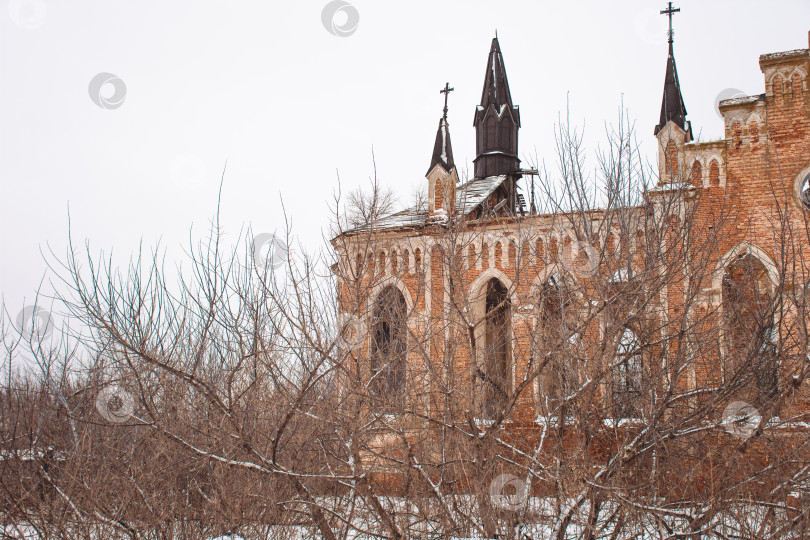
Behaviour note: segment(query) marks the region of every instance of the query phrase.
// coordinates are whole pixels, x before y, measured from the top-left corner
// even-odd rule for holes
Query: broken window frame
[[[402,405],[405,398],[408,351],[407,303],[403,294],[397,287],[390,285],[382,289],[375,298],[370,336],[370,373],[369,390],[375,397],[379,398],[382,404]]]

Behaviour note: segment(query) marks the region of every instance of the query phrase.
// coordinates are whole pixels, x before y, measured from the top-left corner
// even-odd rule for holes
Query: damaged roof
[[[456,215],[468,216],[497,189],[507,178],[506,174],[471,180],[457,187],[456,192]],[[372,226],[377,229],[388,229],[404,227],[417,227],[426,225],[428,214],[428,209],[418,210],[415,206],[378,219]],[[353,231],[366,230],[367,226],[354,228]]]

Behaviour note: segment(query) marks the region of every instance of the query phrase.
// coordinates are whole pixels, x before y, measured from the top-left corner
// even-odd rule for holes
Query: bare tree
[[[699,189],[694,170],[678,172],[676,181],[657,184],[656,174],[643,164],[629,122],[622,116],[590,169],[580,134],[564,120],[558,125],[555,173],[540,167],[528,212],[505,183],[473,209],[430,222],[422,209],[393,213],[391,196],[373,180],[369,192],[336,197],[328,250],[313,254],[294,244],[289,227],[284,237],[246,234],[230,249],[216,220],[204,242],[190,244],[188,265],[171,279],[159,253],[138,254],[124,270],[73,245],[56,270],[63,280],[61,300],[84,330],[70,347],[47,350],[27,344],[38,365],[37,377],[8,377],[2,396],[2,458],[0,479],[5,535],[18,538],[28,531],[43,537],[202,538],[234,533],[246,537],[379,537],[594,538],[801,537],[808,529],[807,395],[806,222],[775,191],[768,249],[778,255],[769,267],[751,250],[727,251],[752,234],[733,192],[719,202]],[[461,199],[475,180],[457,186]],[[4,321],[4,343],[15,342]]]

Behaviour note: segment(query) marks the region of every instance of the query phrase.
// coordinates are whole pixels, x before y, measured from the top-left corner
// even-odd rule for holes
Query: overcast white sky
[[[57,254],[65,254],[69,209],[73,238],[114,254],[123,265],[141,241],[148,247],[160,241],[174,258],[187,241],[190,227],[202,234],[215,210],[219,177],[227,160],[222,215],[228,233],[250,225],[256,233],[283,229],[281,198],[298,236],[305,245],[318,248],[329,219],[327,204],[339,170],[344,190],[366,183],[372,174],[372,146],[380,180],[406,199],[424,179],[443,102],[438,92],[447,80],[457,90],[450,96],[450,128],[457,165],[474,159],[473,112],[480,95],[491,38],[497,28],[514,101],[522,108],[521,152],[553,160],[553,126],[570,93],[573,119],[586,125],[586,142],[593,146],[602,135],[604,122],[614,120],[623,97],[652,157],[655,148],[652,132],[659,115],[666,57],[666,18],[657,12],[667,6],[662,1],[506,1],[444,0],[397,2],[350,0],[360,20],[354,32],[342,37],[331,34],[321,21],[326,0],[280,2],[183,0],[6,0],[0,17],[0,293],[12,318],[30,300],[46,269],[41,252],[47,242]],[[683,0],[677,3],[675,52],[686,106],[696,134],[707,140],[722,135],[722,124],[714,109],[716,95],[730,87],[752,95],[764,91],[758,54],[808,47],[810,1]],[[126,85],[121,106],[105,109],[91,99],[88,86],[98,73],[113,73]],[[335,15],[336,26],[351,24],[349,9]],[[109,84],[101,88],[101,98],[113,98]]]

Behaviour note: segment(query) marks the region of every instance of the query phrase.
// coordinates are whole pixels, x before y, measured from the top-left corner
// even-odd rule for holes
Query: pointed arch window
[[[386,402],[400,402],[404,397],[405,389],[407,349],[407,304],[401,291],[393,286],[388,286],[379,293],[374,305],[371,347],[371,391]]]
[[[510,380],[511,372],[511,307],[506,287],[498,279],[494,278],[487,282],[486,291],[484,346],[483,363],[478,370],[478,376],[481,381],[482,393],[482,412],[485,417],[491,419],[504,412],[509,400],[511,388]]]
[[[559,273],[553,273],[540,288],[536,299],[537,307],[537,322],[535,336],[535,348],[538,358],[550,358],[539,376],[539,406],[541,414],[559,417],[571,411],[567,408],[565,412],[560,409],[564,398],[576,390],[579,381],[576,364],[576,349],[580,336],[576,332],[576,303],[570,282]]]
[[[738,399],[751,403],[757,407],[775,396],[778,390],[778,338],[774,323],[777,308],[768,271],[762,260],[747,252],[726,266],[723,275],[722,292],[723,329],[725,361],[724,366],[725,383],[733,388]]]
[[[566,341],[571,331],[574,306],[574,293],[569,280],[559,273],[553,273],[546,281],[540,289],[538,304],[540,323],[545,338],[549,341],[561,340]]]
[[[618,418],[637,418],[641,417],[642,379],[643,359],[641,349],[641,343],[636,334],[630,328],[625,328],[619,337],[612,372],[612,395],[613,417]]]

